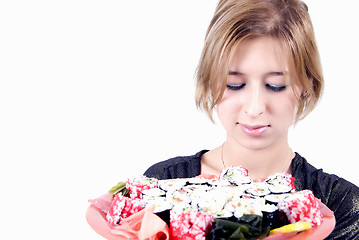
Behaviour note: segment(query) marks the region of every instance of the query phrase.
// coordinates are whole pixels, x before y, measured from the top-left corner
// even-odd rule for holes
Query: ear
[[[307,92],[309,91],[305,89],[313,89],[313,79],[314,78],[310,77],[307,82],[309,84],[305,84],[309,86],[306,86],[302,87],[301,91],[301,95],[300,95],[302,99],[306,98],[311,94],[308,92],[313,92],[311,91]]]
[[[303,91],[302,90],[301,97],[303,99],[305,98],[309,95],[307,90]]]

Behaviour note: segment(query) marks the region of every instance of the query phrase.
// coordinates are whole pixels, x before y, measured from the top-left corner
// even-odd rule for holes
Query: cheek
[[[291,125],[294,121],[298,110],[298,103],[294,96],[289,96],[282,99],[277,99],[276,110],[277,114],[283,122],[287,122]]]
[[[217,104],[216,108],[218,117],[220,121],[224,127],[231,123],[236,117],[238,113],[238,110],[235,103],[232,102],[230,98],[227,98],[224,96],[221,101]]]
[[[225,126],[226,119],[227,121],[228,119],[228,115],[231,115],[229,111],[230,110],[226,104],[225,102],[221,101],[221,102],[217,104],[216,108],[218,117],[223,126]]]

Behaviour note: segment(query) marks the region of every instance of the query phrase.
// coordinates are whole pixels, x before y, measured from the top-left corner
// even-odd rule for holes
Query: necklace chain
[[[283,170],[282,169],[282,173],[286,172],[288,169],[293,158],[293,153],[291,149],[291,151],[289,161],[287,162]],[[223,169],[227,168],[224,161],[223,154],[223,150],[225,142],[224,142],[221,147],[221,162],[223,166]]]
[[[225,163],[224,162],[223,154],[223,150],[225,142],[224,142],[221,147],[221,160],[223,167],[224,170],[226,167]]]

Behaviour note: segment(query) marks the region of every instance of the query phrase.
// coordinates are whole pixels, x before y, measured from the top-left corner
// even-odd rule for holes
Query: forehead
[[[229,64],[229,71],[239,71],[245,73],[261,72],[276,71],[288,71],[288,63],[286,55],[284,49],[278,40],[272,37],[256,37],[258,38],[248,39],[241,42],[236,46]]]

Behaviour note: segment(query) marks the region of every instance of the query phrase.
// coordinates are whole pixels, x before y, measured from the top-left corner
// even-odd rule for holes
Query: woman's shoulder
[[[319,169],[310,164],[306,159],[297,153],[294,159],[293,158],[292,174],[295,179],[295,185],[297,190],[309,189],[318,194],[320,194],[320,189],[317,188],[323,185],[323,181],[333,184],[333,183],[339,180],[339,177],[333,174],[329,174],[324,172],[321,168]]]
[[[193,155],[185,156],[179,156],[171,158],[167,160],[156,163],[150,167],[145,171],[144,175],[150,177],[154,177],[160,179],[183,178],[194,177],[200,174],[201,166],[201,156],[209,150],[202,150]]]
[[[293,162],[292,174],[295,179],[295,185],[297,190],[309,189],[312,190],[314,195],[318,198],[328,207],[334,212],[336,219],[336,226],[333,232],[328,239],[340,238],[343,239],[355,239],[359,238],[359,229],[353,229],[353,226],[359,225],[359,187],[341,177],[334,174],[330,174],[323,171],[323,169],[318,169],[313,166],[304,158],[297,154]]]
[[[337,175],[324,172],[322,168],[317,168],[312,165],[303,157],[297,153],[293,161],[292,174],[295,179],[295,183],[297,190],[309,189],[325,198],[330,194],[330,190],[334,189],[337,191],[341,190],[352,191],[359,193],[359,188],[355,185],[341,177],[337,176]]]

